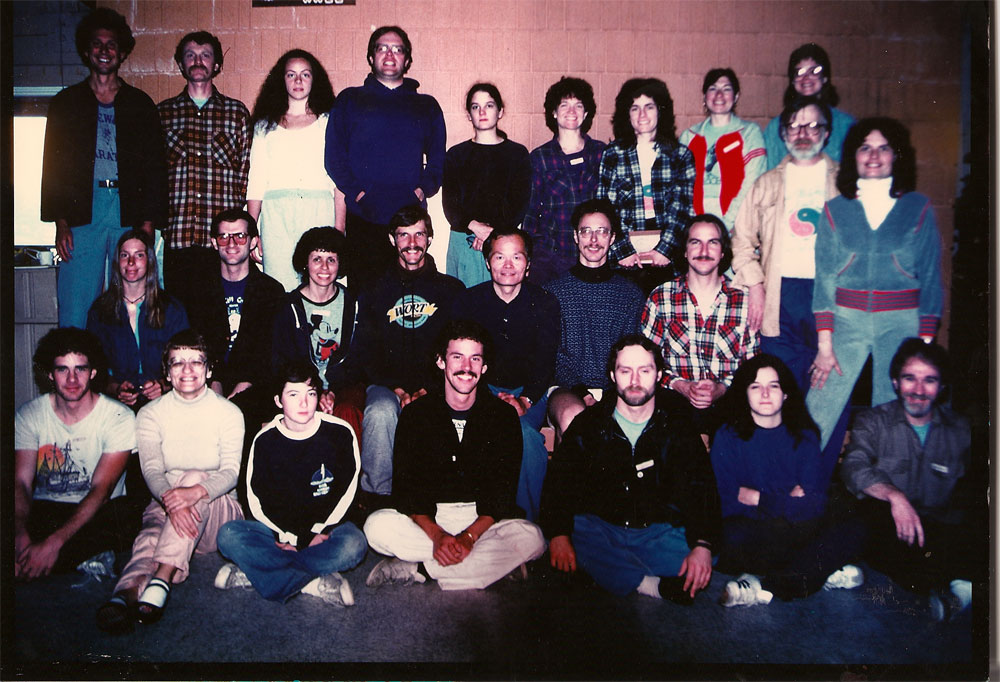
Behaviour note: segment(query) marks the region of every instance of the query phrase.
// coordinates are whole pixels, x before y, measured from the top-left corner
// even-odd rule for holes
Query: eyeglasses
[[[808,135],[812,137],[818,136],[822,130],[826,129],[827,124],[814,121],[812,122],[802,124],[798,123],[789,123],[786,127],[786,134],[793,136],[800,132],[804,132]]]
[[[802,67],[796,70],[792,80],[799,80],[809,76],[814,76],[818,77],[822,75],[824,68],[822,65],[816,65],[809,67]]]
[[[406,51],[404,46],[395,44],[391,45],[387,44],[376,44],[374,51],[378,54],[385,54],[391,52],[395,55],[402,55]]]
[[[203,359],[196,359],[186,360],[176,359],[170,361],[168,364],[168,370],[179,370],[184,367],[189,367],[193,370],[197,371],[203,369],[207,362]]]
[[[578,229],[577,231],[579,235],[586,237],[593,235],[604,236],[608,236],[611,232],[611,228],[602,226],[594,227],[587,226]]]
[[[239,233],[220,234],[215,237],[218,244],[222,246],[227,246],[230,242],[230,240],[235,240],[236,244],[240,245],[244,245],[247,243],[249,236],[247,232],[241,232]]]

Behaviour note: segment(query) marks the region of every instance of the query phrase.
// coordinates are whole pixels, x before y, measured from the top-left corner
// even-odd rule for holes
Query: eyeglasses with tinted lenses
[[[585,226],[579,229],[578,232],[579,235],[587,237],[592,235],[605,236],[609,235],[611,232],[611,228],[602,226],[596,227]]]
[[[795,80],[803,79],[808,76],[814,76],[818,77],[822,75],[824,68],[822,65],[816,65],[809,67],[802,67],[796,70],[794,77]]]
[[[219,245],[223,246],[227,246],[231,240],[235,240],[236,244],[240,245],[244,245],[247,243],[249,236],[247,232],[240,232],[240,233],[218,234],[215,238]]]
[[[804,132],[810,136],[818,136],[822,130],[826,129],[826,124],[814,121],[812,122],[802,124],[798,123],[790,123],[786,128],[787,134],[794,136],[800,132]]]

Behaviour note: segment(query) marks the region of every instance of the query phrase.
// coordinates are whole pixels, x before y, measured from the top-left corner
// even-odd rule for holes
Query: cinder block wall
[[[501,124],[511,138],[533,148],[551,137],[541,115],[545,89],[564,73],[585,77],[594,87],[599,109],[590,135],[607,140],[611,135],[610,119],[615,93],[626,78],[642,74],[664,78],[674,98],[678,132],[702,118],[701,80],[709,67],[733,66],[743,85],[737,113],[762,125],[780,111],[789,52],[804,42],[816,41],[829,51],[842,108],[858,118],[875,114],[897,117],[910,127],[918,154],[920,191],[933,198],[947,254],[950,250],[960,148],[961,5],[954,2],[722,0],[491,0],[357,0],[357,6],[276,8],[252,8],[249,0],[123,0],[101,3],[125,14],[137,36],[137,47],[121,72],[126,79],[158,100],[178,93],[184,84],[171,57],[177,40],[189,30],[208,29],[221,37],[227,62],[216,83],[222,91],[252,105],[264,76],[282,52],[296,46],[312,51],[325,64],[336,91],[361,83],[368,71],[364,55],[370,30],[384,24],[398,24],[408,31],[414,45],[414,63],[408,75],[420,81],[422,90],[436,96],[445,113],[449,146],[470,137],[470,127],[463,110],[465,89],[478,79],[493,80],[504,95],[507,110]],[[946,286],[950,287],[950,257],[944,263]]]

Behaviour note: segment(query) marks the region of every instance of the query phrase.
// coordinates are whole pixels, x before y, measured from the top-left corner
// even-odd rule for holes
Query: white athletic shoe
[[[215,578],[214,584],[216,588],[224,590],[235,588],[252,588],[252,585],[245,573],[234,563],[226,562],[219,570]]]
[[[336,572],[320,577],[316,586],[318,592],[317,596],[325,602],[332,605],[347,607],[354,605],[354,598],[352,590],[347,580],[342,577],[340,573]]]
[[[742,574],[734,581],[728,581],[718,603],[726,607],[745,605],[749,606],[759,604],[769,604],[773,597],[773,593],[763,589],[758,578],[751,574]]]
[[[841,589],[853,589],[860,586],[864,583],[864,576],[863,572],[858,566],[850,564],[846,564],[828,577],[823,587],[824,590]]]
[[[949,590],[932,590],[929,596],[929,606],[932,619],[937,622],[950,621],[971,604],[972,586],[970,581],[958,579],[951,581]]]
[[[366,585],[371,588],[377,588],[385,584],[408,585],[414,583],[423,583],[427,580],[419,571],[417,562],[406,562],[394,557],[384,559],[378,562],[371,571],[366,580]]]

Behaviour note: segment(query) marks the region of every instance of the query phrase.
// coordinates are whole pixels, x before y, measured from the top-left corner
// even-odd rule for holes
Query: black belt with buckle
[[[118,180],[108,179],[106,180],[98,180],[97,183],[98,187],[105,188],[118,188]]]

